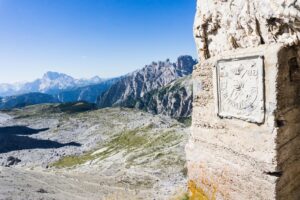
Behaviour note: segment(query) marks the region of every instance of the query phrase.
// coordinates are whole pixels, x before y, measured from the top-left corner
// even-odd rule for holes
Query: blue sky
[[[193,39],[192,28],[195,11],[195,0],[0,0],[0,83],[30,80],[40,77],[47,71],[56,71],[66,73],[77,78],[98,75],[102,77],[112,77],[128,73],[142,67],[152,61],[163,60],[169,58],[174,61],[179,55],[188,54],[196,57],[196,51]]]

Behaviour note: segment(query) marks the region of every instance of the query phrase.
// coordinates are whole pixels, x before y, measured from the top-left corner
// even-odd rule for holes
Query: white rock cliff
[[[196,199],[222,199],[239,200],[243,199],[272,200],[300,200],[300,118],[300,48],[299,44],[300,34],[300,0],[198,0],[194,28],[194,33],[200,60],[193,73],[193,109],[191,134],[186,148],[190,195]]]
[[[262,44],[282,43],[285,45],[293,45],[299,43],[300,35],[300,0],[208,0],[198,0],[194,28],[195,39],[200,57],[204,59],[214,56],[221,52],[239,48],[256,47]]]

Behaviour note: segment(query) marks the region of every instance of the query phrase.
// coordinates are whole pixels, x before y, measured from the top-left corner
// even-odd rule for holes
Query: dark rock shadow
[[[78,147],[82,145],[80,144],[75,142],[65,143],[65,144],[54,141],[48,140],[35,139],[27,136],[35,134],[49,130],[48,128],[42,129],[34,129],[24,126],[11,126],[9,127],[0,127],[0,154],[9,152],[17,150],[34,149],[44,149],[59,148],[67,146],[76,146]]]

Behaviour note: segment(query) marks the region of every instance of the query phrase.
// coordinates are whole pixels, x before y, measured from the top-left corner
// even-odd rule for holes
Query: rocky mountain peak
[[[186,71],[187,75],[188,74],[192,73],[193,69],[193,67],[197,61],[191,56],[186,55],[178,57],[177,62],[176,64],[178,69],[181,70]]]
[[[86,85],[86,81],[87,82],[91,85],[100,83],[101,82],[106,80],[102,79],[98,76],[92,76],[94,77],[87,79],[89,78],[79,79],[75,81],[79,84],[80,84]]]
[[[123,77],[117,82],[113,85],[104,93],[99,97],[98,102],[99,107],[122,106],[132,107],[135,100],[142,97],[149,92],[165,86],[169,84],[178,78],[186,76],[192,73],[193,67],[197,62],[190,56],[181,56],[177,59],[177,63],[173,63],[168,59],[164,61],[153,62],[140,70],[135,71],[135,72]]]
[[[102,82],[102,81],[101,77],[95,76],[90,79],[76,79],[66,74],[57,72],[49,71],[42,76],[43,77],[30,82],[19,83],[13,84],[0,84],[0,95],[4,97],[6,96],[10,96],[23,94],[35,92],[39,92],[49,94],[55,94],[60,92],[63,90],[68,90],[95,84]]]
[[[56,72],[49,71],[44,74],[42,79],[48,79],[53,80],[57,79],[62,76],[66,76],[68,75]]]

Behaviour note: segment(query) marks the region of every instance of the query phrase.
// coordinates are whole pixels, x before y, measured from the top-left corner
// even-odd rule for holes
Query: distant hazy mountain
[[[113,79],[104,80],[101,82],[97,84],[85,86],[70,90],[65,90],[58,93],[54,95],[59,101],[64,102],[68,102],[85,101],[91,103],[96,103],[97,101],[98,96],[110,88],[110,86],[116,82],[121,78],[111,78]]]
[[[149,110],[147,106],[155,101],[149,100],[157,97],[150,97],[151,91],[158,90],[170,84],[174,81],[180,78],[191,74],[193,70],[193,66],[198,62],[190,56],[181,56],[177,59],[177,63],[173,63],[168,60],[164,62],[154,62],[149,65],[147,65],[142,69],[134,72],[123,77],[118,81],[114,84],[105,92],[98,98],[98,106],[102,108],[107,107],[115,106],[134,107],[139,107],[145,110]],[[178,108],[177,103],[173,104],[171,103],[177,95],[181,92],[184,86],[189,87],[191,86],[188,84],[184,84],[179,87],[172,87],[174,90],[172,94],[174,98],[169,98],[166,100],[170,102],[161,104],[160,106],[167,106],[173,111],[163,111],[167,109],[167,108],[158,109],[162,111],[152,111],[155,113],[161,113],[165,112],[174,117],[182,117],[187,115],[189,107],[184,112],[182,106],[186,106],[189,102],[182,102]],[[190,102],[190,98],[191,92],[188,93],[186,100]],[[144,104],[136,105],[137,101]],[[190,91],[190,89],[188,88],[185,90]],[[147,93],[148,96],[144,98]],[[168,94],[164,94],[164,95],[168,96]],[[164,99],[160,99],[161,102]]]
[[[175,64],[168,60],[161,62],[153,62],[141,69],[122,77],[105,80],[96,77],[89,79],[75,79],[68,75],[54,72],[48,72],[41,78],[29,83],[13,84],[0,84],[0,109],[7,109],[42,103],[71,102],[84,101],[97,104],[99,108],[118,106],[143,109],[154,114],[163,114],[171,116],[175,118],[184,118],[190,116],[192,108],[192,83],[190,74],[193,72],[193,66],[198,62],[190,56],[180,56]],[[9,94],[22,94],[20,95],[6,96]]]
[[[18,108],[30,105],[40,104],[47,103],[60,103],[84,101],[91,103],[96,103],[98,97],[101,93],[105,91],[114,83],[119,79],[115,78],[113,79],[105,80],[98,84],[81,87],[71,90],[63,90],[56,94],[33,93],[29,93],[18,95],[4,97],[0,97],[0,110],[7,109]]]
[[[10,96],[28,93],[38,92],[48,94],[54,94],[58,93],[63,90],[69,90],[84,86],[97,84],[103,81],[102,80],[102,79],[97,76],[94,77],[90,79],[76,79],[72,77],[62,73],[52,72],[48,72],[43,75],[43,77],[32,82],[23,83],[9,84],[0,84],[0,96]]]
[[[9,84],[3,83],[1,84],[0,85],[0,95],[3,96],[9,96],[15,94],[17,94],[17,91],[23,90],[22,89],[25,83],[19,83]]]
[[[8,109],[25,107],[25,106],[38,104],[47,103],[55,103],[59,102],[58,99],[55,98],[51,95],[40,93],[30,93],[26,94],[15,96],[6,97],[0,98],[0,110],[3,109]]]

